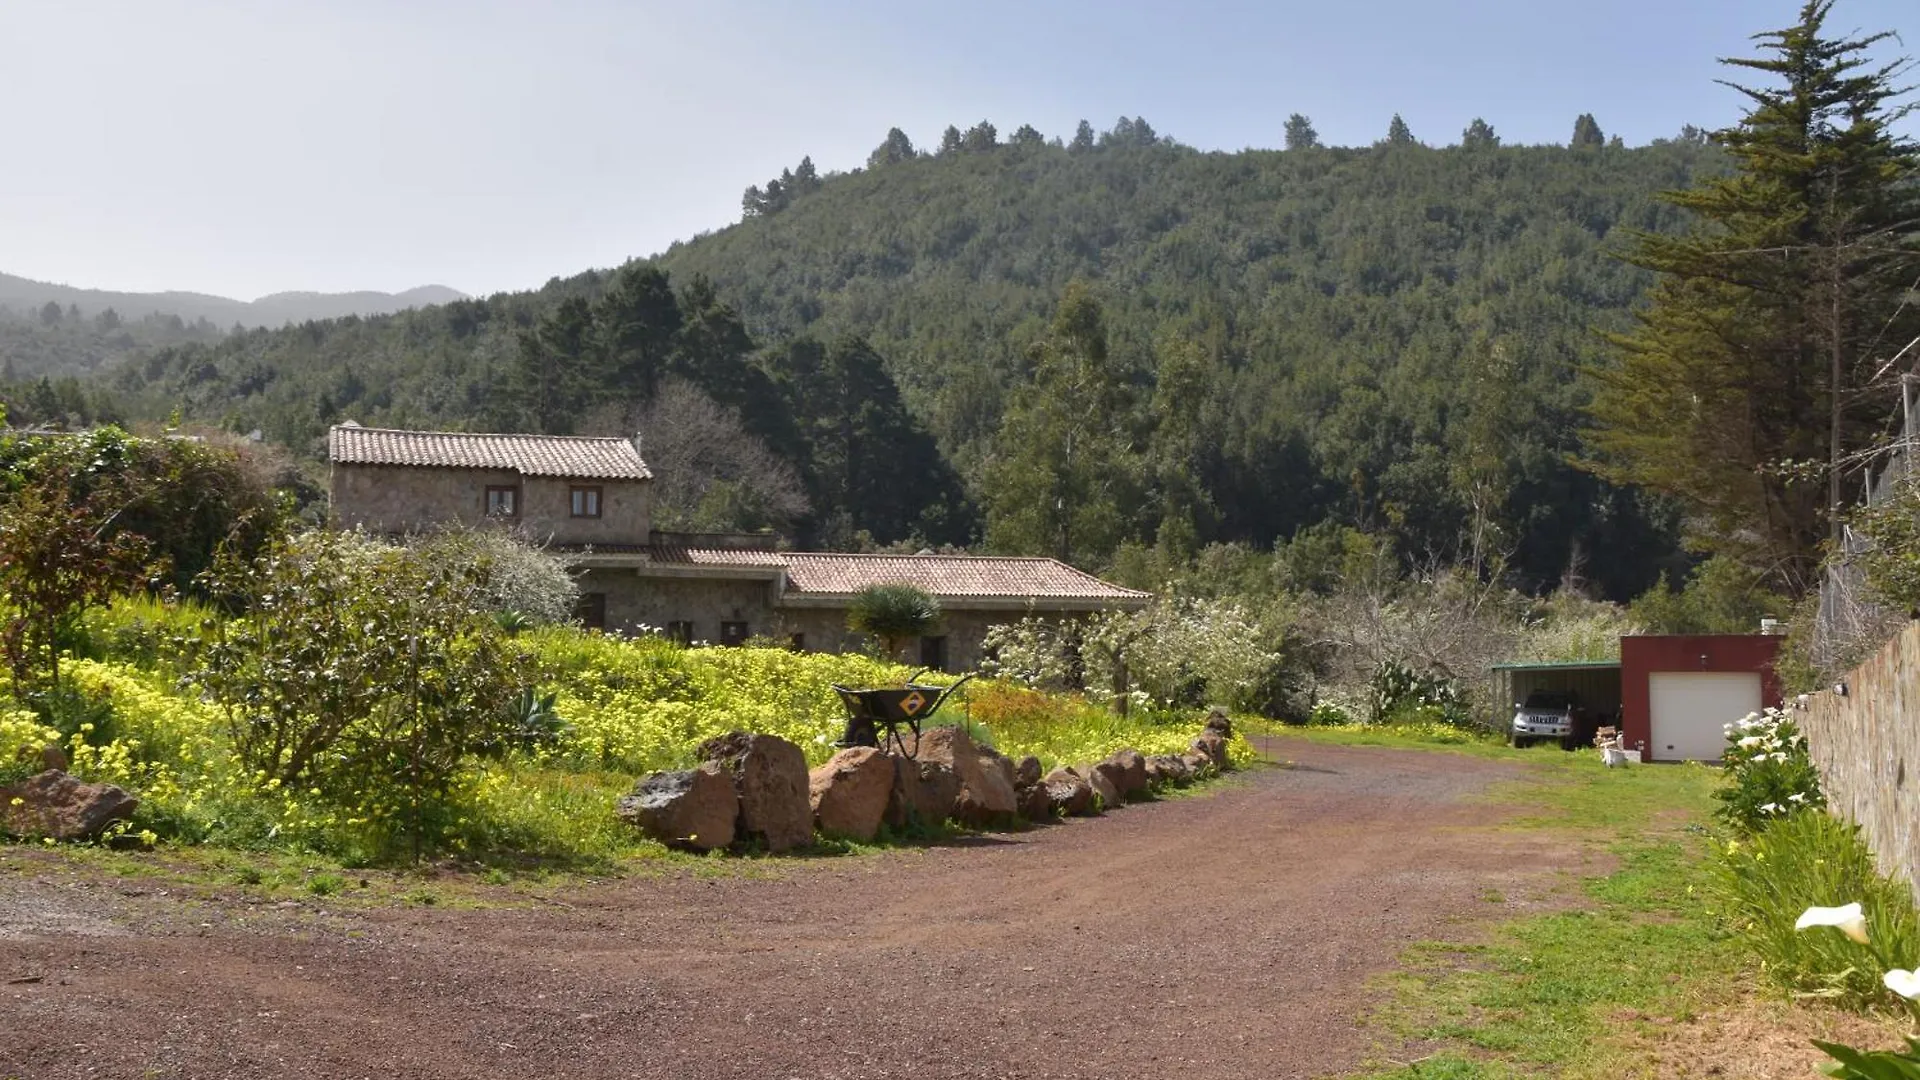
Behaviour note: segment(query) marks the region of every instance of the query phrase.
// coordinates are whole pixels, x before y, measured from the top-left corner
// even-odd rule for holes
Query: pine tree
[[[1606,140],[1604,134],[1591,113],[1583,113],[1576,119],[1570,144],[1574,148],[1605,146]]]
[[[804,156],[793,172],[788,187],[790,198],[806,195],[818,190],[823,183],[810,156]]]
[[[1463,132],[1461,145],[1468,149],[1491,149],[1499,146],[1499,139],[1493,127],[1481,118],[1475,117]]]
[[[1756,35],[1766,56],[1723,62],[1774,77],[1779,85],[1739,89],[1752,103],[1739,125],[1713,134],[1735,165],[1733,173],[1668,197],[1699,221],[1685,236],[1639,235],[1628,259],[1662,275],[1637,332],[1616,339],[1619,366],[1599,372],[1592,412],[1601,474],[1683,497],[1697,508],[1694,542],[1738,558],[1791,591],[1813,584],[1823,543],[1834,537],[1849,460],[1884,432],[1899,395],[1890,359],[1920,332],[1920,314],[1907,295],[1920,274],[1920,152],[1892,127],[1912,111],[1892,84],[1905,62],[1873,66],[1866,53],[1889,34],[1847,39],[1822,36],[1832,0],[1813,0],[1793,27]]]
[[[1389,145],[1398,146],[1407,146],[1414,145],[1416,141],[1409,128],[1399,113],[1392,117],[1385,142]]]
[[[506,380],[505,393],[496,402],[494,424],[508,430],[519,428],[547,434],[570,434],[598,368],[598,349],[591,305],[582,297],[570,297],[531,329],[520,333],[518,354]]]
[[[870,169],[911,160],[917,155],[910,138],[899,128],[895,127],[890,129],[884,141],[869,157],[867,165]]]
[[[667,370],[676,337],[681,325],[680,311],[666,273],[651,265],[631,264],[617,272],[613,283],[594,307],[594,318],[605,355],[595,396],[601,400],[641,402],[651,399]]]
[[[1095,132],[1088,120],[1082,119],[1078,123],[1074,137],[1068,147],[1070,151],[1077,153],[1085,152],[1094,149],[1096,142]]]
[[[960,151],[963,145],[963,135],[956,126],[949,125],[943,133],[938,153],[944,157]]]
[[[1293,113],[1286,122],[1284,132],[1284,145],[1286,150],[1298,150],[1316,148],[1320,146],[1319,138],[1309,119],[1303,114]]]
[[[990,121],[983,120],[965,132],[962,142],[962,147],[969,152],[984,152],[992,150],[998,145],[997,130]]]

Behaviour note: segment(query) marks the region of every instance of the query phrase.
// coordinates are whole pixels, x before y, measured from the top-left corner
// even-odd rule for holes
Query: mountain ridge
[[[314,291],[285,291],[265,295],[250,301],[191,291],[134,292],[98,289],[41,281],[0,271],[0,306],[14,309],[17,315],[25,316],[49,303],[78,308],[83,316],[95,316],[110,308],[124,319],[138,319],[150,315],[177,316],[188,323],[204,319],[220,327],[242,326],[273,328],[305,321],[384,314],[467,299],[467,294],[443,285],[429,284],[393,293],[369,290],[334,293]]]

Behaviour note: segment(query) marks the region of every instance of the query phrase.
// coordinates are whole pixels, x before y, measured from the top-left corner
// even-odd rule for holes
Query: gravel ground
[[[754,1077],[837,1078],[1321,1077],[1355,1067],[1378,1048],[1360,1019],[1374,1002],[1366,983],[1413,940],[1460,933],[1463,921],[1496,918],[1551,888],[1584,857],[1577,847],[1539,833],[1493,829],[1511,810],[1473,797],[1523,766],[1451,755],[1276,741],[1266,747],[1296,767],[1258,770],[1225,789],[1015,834],[981,836],[935,849],[775,864],[774,874],[677,874],[571,887],[554,901],[465,909],[248,902],[245,897],[51,872],[0,875],[0,1080],[79,1077],[236,1078]]]

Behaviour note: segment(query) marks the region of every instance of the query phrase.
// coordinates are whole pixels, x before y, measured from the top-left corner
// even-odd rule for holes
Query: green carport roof
[[[1490,665],[1489,671],[1565,671],[1618,669],[1621,665],[1619,660],[1602,660],[1598,661],[1521,661],[1501,662]]]

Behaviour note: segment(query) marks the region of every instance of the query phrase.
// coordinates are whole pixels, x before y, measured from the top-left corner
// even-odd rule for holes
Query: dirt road
[[[1318,1077],[1360,1064],[1378,1036],[1356,1022],[1373,1001],[1365,982],[1411,941],[1461,932],[1460,920],[1500,918],[1509,900],[1548,888],[1580,853],[1532,834],[1489,828],[1512,810],[1473,798],[1520,767],[1459,756],[1282,742],[1268,748],[1298,767],[1264,770],[1214,795],[1130,807],[1107,816],[929,850],[782,864],[774,877],[678,875],[584,886],[554,903],[485,908],[345,907],[316,899],[292,909],[217,894],[182,900],[49,873],[0,876],[0,1078],[131,1077],[685,1078]]]

